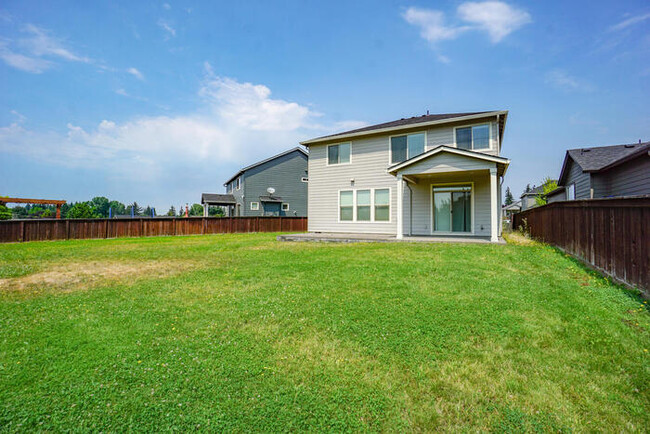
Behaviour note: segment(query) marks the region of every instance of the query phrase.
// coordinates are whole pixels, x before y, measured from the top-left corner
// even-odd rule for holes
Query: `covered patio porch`
[[[499,242],[501,233],[500,217],[502,180],[509,163],[508,159],[482,153],[441,146],[388,168],[388,172],[397,178],[396,218],[397,228],[396,239],[400,240],[406,237],[428,237],[472,239],[481,240],[486,239],[490,242]]]

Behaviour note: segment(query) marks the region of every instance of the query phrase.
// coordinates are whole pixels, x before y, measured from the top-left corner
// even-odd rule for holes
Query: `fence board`
[[[624,198],[598,199],[557,202],[535,208],[513,215],[513,228],[528,227],[531,236],[536,239],[556,246],[620,281],[643,289],[646,295],[650,296],[650,196]]]
[[[255,232],[303,232],[307,230],[307,217],[206,217],[172,218],[105,219],[73,219],[63,220],[49,219],[0,221],[0,243],[11,242],[52,240],[103,238],[163,236]]]

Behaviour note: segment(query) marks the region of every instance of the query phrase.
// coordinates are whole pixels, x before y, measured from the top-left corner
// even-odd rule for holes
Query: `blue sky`
[[[546,175],[557,177],[566,148],[627,143],[650,139],[650,5],[645,1],[548,1],[470,2],[466,1],[244,2],[149,1],[72,2],[3,1],[0,10],[0,195],[85,200],[97,195],[155,206],[162,213],[171,205],[199,202],[201,192],[222,192],[222,182],[242,166],[296,145],[297,141],[355,127],[419,114],[506,109],[510,111],[502,152],[512,160],[505,182],[517,196],[527,183],[538,183]]]

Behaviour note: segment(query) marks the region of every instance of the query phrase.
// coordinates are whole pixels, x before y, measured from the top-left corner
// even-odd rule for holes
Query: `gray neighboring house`
[[[535,186],[528,192],[524,192],[521,196],[520,204],[521,212],[538,206],[536,199],[539,196],[543,193],[543,186]]]
[[[226,193],[233,196],[234,202],[234,216],[307,216],[308,172],[308,154],[302,147],[296,147],[243,168],[225,182]]]
[[[546,195],[549,203],[568,200],[646,195],[650,195],[650,142],[641,142],[633,144],[573,149],[567,150],[558,183],[558,188]]]

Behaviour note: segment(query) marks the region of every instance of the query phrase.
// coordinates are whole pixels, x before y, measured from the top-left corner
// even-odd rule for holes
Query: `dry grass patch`
[[[529,237],[519,232],[511,232],[509,233],[503,232],[503,237],[507,242],[509,244],[519,245],[523,246],[527,246],[537,244],[537,242],[533,240]]]
[[[53,265],[49,270],[34,273],[18,277],[0,279],[0,291],[13,291],[34,290],[41,291],[51,289],[61,292],[77,290],[109,282],[122,281],[136,277],[149,277],[164,278],[194,268],[195,264],[189,261],[150,261],[103,261],[77,262]]]

